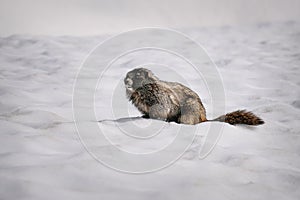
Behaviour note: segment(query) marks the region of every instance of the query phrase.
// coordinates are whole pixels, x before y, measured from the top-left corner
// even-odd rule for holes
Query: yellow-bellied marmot
[[[264,121],[252,113],[245,110],[239,110],[219,117],[213,120],[206,120],[206,111],[198,95],[193,91],[187,87],[177,82],[168,82],[160,80],[149,70],[144,68],[137,68],[127,73],[127,74],[124,80],[127,96],[132,103],[137,107],[140,112],[144,114],[144,117],[163,120],[168,122],[172,121],[185,124],[195,124],[207,121],[219,121],[228,123],[233,125],[237,124],[258,125],[263,124]]]

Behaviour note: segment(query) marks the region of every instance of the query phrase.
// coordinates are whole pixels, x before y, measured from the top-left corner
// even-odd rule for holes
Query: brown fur
[[[219,121],[228,123],[232,125],[238,124],[255,125],[259,125],[264,124],[264,121],[260,118],[255,115],[251,112],[244,110],[239,110],[232,112],[225,115],[221,116],[214,120],[212,121]]]
[[[146,117],[168,121],[174,121],[178,123],[189,124],[195,124],[207,121],[219,121],[228,123],[233,125],[236,124],[259,125],[265,123],[261,119],[250,112],[243,110],[239,110],[219,117],[213,120],[206,120],[206,111],[198,95],[193,91],[187,87],[177,82],[168,82],[160,80],[149,70],[144,68],[137,68],[127,73],[127,74],[124,80],[125,83],[127,96],[138,109]]]

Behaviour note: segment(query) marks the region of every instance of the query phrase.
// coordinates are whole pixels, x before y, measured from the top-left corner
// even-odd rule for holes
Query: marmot
[[[258,125],[263,124],[264,121],[252,113],[245,110],[240,110],[223,115],[213,120],[207,120],[205,109],[198,95],[194,91],[179,83],[175,82],[168,82],[160,80],[149,70],[144,68],[137,68],[128,72],[124,80],[127,97],[138,109],[144,116],[142,117],[162,120],[170,122],[173,121],[178,123],[194,125],[195,124],[208,121],[216,121],[225,122],[233,125],[237,124]]]

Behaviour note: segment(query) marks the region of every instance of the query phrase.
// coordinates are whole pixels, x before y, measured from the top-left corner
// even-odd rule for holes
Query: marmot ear
[[[145,73],[145,78],[149,78],[149,73],[151,72],[147,71]]]

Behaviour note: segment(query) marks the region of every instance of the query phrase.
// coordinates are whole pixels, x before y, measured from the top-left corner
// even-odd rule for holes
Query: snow
[[[170,166],[153,173],[139,174],[122,173],[111,169],[98,162],[86,151],[78,137],[73,119],[72,106],[73,85],[77,72],[86,55],[98,44],[108,38],[104,35],[91,37],[15,35],[0,38],[0,124],[1,128],[0,141],[0,199],[146,199],[299,199],[300,171],[299,123],[300,117],[300,23],[288,22],[284,23],[260,24],[251,26],[208,28],[188,28],[179,30],[204,46],[216,64],[223,80],[226,97],[226,112],[245,108],[254,112],[267,122],[260,127],[253,127],[224,125],[222,137],[210,155],[204,159],[199,159],[198,155],[205,137],[202,133],[209,128],[210,123],[199,124],[194,127],[185,127],[188,132],[197,130],[196,139],[183,156]],[[97,118],[104,121],[98,124],[112,142],[121,149],[134,153],[152,153],[171,143],[182,125],[140,118],[112,120],[111,109],[107,104],[112,86],[109,82],[105,84],[106,80],[111,80],[122,88],[122,80],[129,69],[136,67],[122,61],[118,65],[124,64],[123,68],[110,70],[104,82],[101,92],[102,99],[96,95]],[[155,74],[165,80],[172,79],[186,84],[198,92],[210,116],[211,112],[209,92],[205,90],[201,81],[187,71],[181,71],[175,80],[176,74],[168,76],[164,67],[155,67]],[[96,151],[100,148],[107,158],[112,156],[111,152],[98,140],[98,136],[90,135],[86,132],[85,138],[89,140]],[[140,135],[133,131],[134,136],[147,138],[137,142],[123,134],[122,129],[130,133],[135,129],[133,124],[144,130]],[[163,134],[153,135],[145,127],[155,124],[164,128]],[[140,116],[135,108],[127,102],[129,116]],[[167,158],[178,153],[174,151],[164,152],[161,158]],[[122,105],[127,101],[124,92],[117,100]],[[182,134],[182,144],[192,138],[187,134]],[[178,65],[176,58],[173,64]],[[168,55],[160,55],[166,59]]]

